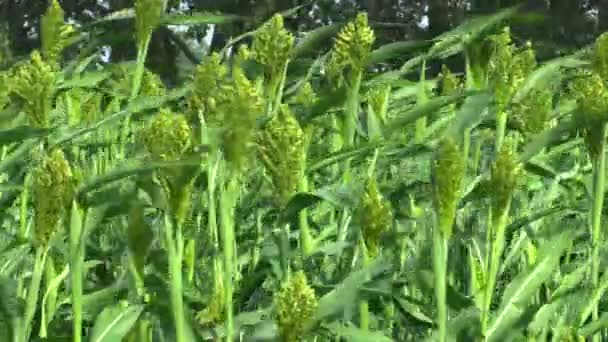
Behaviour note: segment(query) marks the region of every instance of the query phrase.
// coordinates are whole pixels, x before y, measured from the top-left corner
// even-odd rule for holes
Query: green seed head
[[[297,120],[286,105],[283,105],[278,115],[271,119],[260,133],[258,137],[259,155],[266,169],[270,174],[277,196],[276,200],[279,207],[283,207],[296,192],[300,180],[303,174],[303,170],[306,156],[305,147],[305,140],[304,133]]]
[[[138,46],[142,47],[145,42],[159,24],[162,13],[163,14],[165,5],[164,0],[135,0],[136,26],[136,35]]]
[[[591,158],[598,157],[601,142],[603,138],[600,127],[603,122],[607,119],[608,107],[608,94],[603,81],[600,75],[594,72],[586,72],[582,71],[573,81],[570,85],[570,93],[576,100],[578,108],[575,118],[578,124],[579,130],[583,136]]]
[[[202,112],[206,120],[213,121],[221,121],[221,118],[218,117],[217,106],[222,99],[222,85],[227,73],[227,67],[221,62],[221,58],[219,54],[213,53],[209,58],[199,64],[196,69],[193,82],[194,88],[192,94],[188,100],[188,105],[190,113],[195,113]]]
[[[455,94],[462,86],[460,81],[458,77],[452,73],[446,65],[442,65],[441,76],[441,96],[449,96]]]
[[[155,158],[162,160],[178,160],[191,146],[191,140],[192,136],[191,131],[186,119],[183,115],[176,114],[167,109],[162,109],[154,118],[144,133],[143,140],[148,152]]]
[[[513,114],[512,118],[520,129],[524,136],[528,137],[538,133],[545,129],[547,125],[547,121],[551,112],[553,101],[552,89],[545,89],[532,90],[522,101],[513,104]]]
[[[143,135],[144,144],[153,158],[168,161],[172,161],[179,160],[192,147],[192,133],[185,116],[180,114],[176,114],[167,109],[162,109],[145,131]],[[194,185],[194,179],[184,168],[168,168],[159,174],[168,203],[172,213],[177,222],[181,227],[190,212]]]
[[[374,112],[383,122],[386,118],[387,108],[388,110],[389,97],[391,89],[390,86],[381,86],[373,88],[368,92],[367,97],[370,106]]]
[[[382,236],[392,225],[392,209],[389,201],[386,201],[378,190],[375,178],[369,178],[366,185],[366,190],[361,201],[361,205],[359,211],[359,216],[361,221],[363,238],[370,254],[374,258],[378,252]]]
[[[142,75],[140,94],[143,96],[162,96],[166,94],[166,89],[163,82],[158,74],[157,74],[146,69]]]
[[[304,335],[306,325],[312,317],[318,305],[318,301],[314,290],[308,285],[306,276],[301,270],[291,276],[289,280],[277,294],[275,298],[275,303],[278,313],[278,325],[282,342],[292,342],[301,341]]]
[[[608,32],[605,32],[596,39],[592,56],[592,64],[594,69],[601,77],[604,81],[608,81]]]
[[[12,79],[11,93],[22,103],[23,109],[27,116],[31,125],[37,127],[48,127],[50,119],[50,114],[52,106],[54,90],[55,74],[52,67],[43,61],[39,51],[33,51],[30,57],[30,61],[18,67]]]
[[[534,52],[529,45],[517,54],[514,47],[511,43],[511,37],[509,28],[507,26],[502,33],[489,38],[493,45],[493,52],[490,58],[488,65],[489,78],[494,88],[496,99],[500,107],[504,108],[510,100],[515,90],[517,90],[536,64]]]
[[[283,18],[280,14],[276,14],[256,32],[252,45],[252,58],[257,62],[263,65],[266,69],[266,73],[269,78],[280,75],[290,57],[293,45],[294,39],[293,35],[284,28],[284,23]]]
[[[240,171],[245,165],[248,159],[248,154],[250,146],[254,141],[257,116],[263,111],[263,99],[259,94],[255,84],[247,79],[242,69],[236,67],[233,71],[231,86],[224,88],[225,99],[217,106],[224,120],[223,146],[226,159],[232,166],[234,170]]]
[[[307,82],[301,86],[298,90],[295,97],[295,103],[303,106],[308,109],[312,107],[318,100],[318,96],[316,95],[310,82]]]
[[[49,64],[54,65],[59,62],[60,54],[67,45],[67,41],[74,32],[73,25],[65,24],[64,19],[64,13],[57,0],[52,0],[51,4],[41,19],[41,27],[42,55]]]
[[[341,69],[350,66],[357,72],[362,71],[367,65],[372,46],[375,41],[375,35],[373,30],[369,27],[367,13],[359,13],[354,21],[347,24],[340,32],[335,40],[331,55],[331,59],[330,64],[334,64],[337,68]]]
[[[502,146],[498,156],[491,168],[491,176],[490,181],[491,191],[492,209],[497,214],[493,217],[497,218],[508,209],[508,205],[516,187],[518,178],[520,174],[520,165],[516,157],[514,156],[510,142],[505,142]]]
[[[62,151],[58,149],[45,156],[40,164],[33,172],[32,182],[34,197],[35,221],[36,225],[35,232],[36,241],[41,245],[46,245],[57,228],[57,224],[69,205],[73,194],[72,170]]]
[[[523,48],[514,55],[514,59],[513,64],[519,73],[519,79],[516,79],[520,82],[532,72],[536,69],[537,65],[538,65],[535,52],[532,46],[532,43],[528,41]]]
[[[580,115],[579,118],[584,125],[592,125],[596,124],[598,120],[604,120],[606,117],[605,113],[608,108],[608,104],[607,93],[602,79],[599,74],[592,72],[581,72],[579,76],[572,82],[570,89],[576,100],[580,111]]]
[[[457,144],[453,139],[447,138],[440,143],[437,151],[436,158],[433,162],[433,182],[435,202],[438,219],[439,228],[442,233],[448,239],[451,235],[453,226],[453,222],[455,218],[457,203],[459,199],[461,186],[464,177],[465,165],[465,161],[461,152]]]

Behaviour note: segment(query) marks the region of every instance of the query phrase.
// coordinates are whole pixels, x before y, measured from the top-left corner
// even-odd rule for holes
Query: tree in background
[[[385,0],[319,0],[315,1],[295,0],[168,0],[167,11],[182,9],[239,15],[249,19],[220,25],[214,28],[211,50],[223,46],[227,40],[254,28],[276,12],[288,10],[298,6],[304,6],[286,21],[287,26],[296,31],[308,31],[322,24],[346,21],[359,11],[364,10],[369,14],[370,22],[378,33],[377,44],[393,41],[429,39],[456,26],[470,16],[492,13],[500,9],[525,2],[524,10],[536,14],[545,15],[545,20],[534,25],[516,26],[513,33],[520,40],[534,40],[540,59],[570,52],[587,44],[601,31],[608,29],[608,0],[528,0],[425,0],[413,1]],[[39,19],[47,6],[46,1],[22,0],[2,0],[0,4],[0,23],[6,23],[0,30],[4,30],[10,42],[10,49],[13,56],[27,56],[30,51],[39,45]],[[150,45],[150,58],[147,66],[168,81],[175,81],[180,55],[195,64],[200,53],[191,42],[201,42],[207,32],[203,29],[196,27],[184,32],[163,28],[156,31]],[[131,7],[134,0],[60,0],[61,5],[70,21],[84,25],[111,13]],[[113,21],[109,30],[95,37],[111,48],[110,60],[114,62],[135,59],[132,21]],[[437,66],[429,66],[437,71]]]

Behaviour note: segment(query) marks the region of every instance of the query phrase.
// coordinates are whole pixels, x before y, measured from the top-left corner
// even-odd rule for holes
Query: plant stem
[[[495,149],[496,153],[499,153],[503,143],[506,131],[507,115],[506,111],[501,110],[497,115],[496,120],[495,145]]]
[[[82,339],[82,319],[83,307],[82,303],[83,289],[83,275],[84,253],[84,245],[82,237],[83,228],[81,216],[73,213],[72,216],[72,220],[79,218],[80,222],[73,222],[70,226],[70,276],[71,280],[72,310],[73,317],[72,321],[73,339],[74,342],[80,342]],[[81,210],[75,205],[73,205],[72,210]]]
[[[435,292],[437,304],[437,321],[439,328],[439,342],[447,342],[447,304],[446,300],[447,262],[447,238],[444,237],[438,227],[433,228],[433,263],[435,278]]]
[[[21,337],[22,341],[29,341],[30,337],[32,321],[37,308],[40,286],[48,251],[48,246],[40,246],[36,248],[35,262],[32,277],[28,288],[25,311],[23,320],[21,324]]]
[[[222,187],[220,192],[221,230],[222,246],[224,266],[224,284],[225,306],[225,341],[232,342],[234,337],[233,304],[233,279],[235,271],[234,264],[235,252],[234,248],[235,244],[234,231],[234,212],[236,204],[236,196],[239,184],[236,177],[229,177],[226,186]]]
[[[420,76],[419,86],[417,98],[417,105],[422,105],[427,101],[426,86],[425,87],[426,79],[426,72],[425,74],[426,66],[426,60],[424,60],[421,67]],[[421,144],[423,141],[426,134],[427,119],[425,115],[417,120],[416,119],[415,126],[414,139],[416,144]]]
[[[601,239],[601,221],[605,187],[605,141],[606,125],[602,124],[599,143],[599,152],[593,163],[593,203],[591,215],[592,247],[592,280],[594,288],[598,288],[599,284],[600,249]],[[597,304],[592,312],[592,318],[595,322],[599,316]],[[599,341],[599,335],[596,334],[593,339]]]
[[[176,333],[176,342],[186,342],[184,319],[184,313],[182,291],[183,287],[182,282],[182,268],[183,246],[183,239],[181,229],[177,219],[170,219],[168,215],[165,215],[165,241],[167,249],[169,261],[170,290],[171,294],[171,301],[174,320]]]
[[[363,331],[369,331],[369,304],[367,299],[360,299],[359,310],[360,329]],[[363,269],[369,265],[369,256],[364,240],[362,236],[360,236],[359,242],[359,248],[361,252],[361,265]]]
[[[299,214],[299,224],[301,251],[303,257],[307,257],[312,252],[313,248],[313,242],[308,221],[308,213],[305,208]],[[304,174],[300,180],[298,191],[302,192],[306,192],[309,190],[307,177]]]
[[[485,288],[484,305],[481,315],[482,330],[484,333],[488,323],[488,319],[497,277],[500,266],[501,258],[505,242],[505,231],[507,224],[508,214],[510,206],[510,200],[497,219],[491,218],[489,219],[490,225],[488,228],[488,246],[491,246],[491,252],[488,260],[489,264],[486,267],[487,271]]]
[[[142,44],[138,46],[135,72],[133,76],[130,96],[129,97],[130,102],[135,99],[140,91],[142,78],[145,70],[145,62],[149,45],[151,38],[151,33],[147,35],[147,36]],[[122,134],[122,140],[120,146],[120,154],[124,159],[126,151],[126,146],[130,123],[131,117],[130,113],[125,117],[124,124]]]
[[[20,216],[19,233],[18,237],[20,241],[26,241],[28,234],[28,222],[27,218],[28,214],[28,208],[29,188],[28,186],[30,178],[29,172],[25,177],[24,183],[25,185],[23,190],[21,194],[20,207]]]

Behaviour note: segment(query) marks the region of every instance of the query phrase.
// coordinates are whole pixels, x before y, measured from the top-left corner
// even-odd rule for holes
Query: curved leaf
[[[143,311],[144,307],[143,305],[130,305],[126,307],[118,303],[117,305],[104,309],[97,319],[93,328],[90,341],[95,342],[110,342],[121,341],[125,335],[129,332]]]
[[[574,234],[572,231],[565,231],[550,241],[546,242],[543,250],[539,253],[539,257],[533,268],[517,276],[507,287],[502,298],[502,302],[498,311],[488,328],[486,332],[486,341],[502,341],[505,336],[521,317],[529,303],[529,301],[543,283],[550,278],[555,268],[559,265],[560,257],[567,248],[571,245]]]

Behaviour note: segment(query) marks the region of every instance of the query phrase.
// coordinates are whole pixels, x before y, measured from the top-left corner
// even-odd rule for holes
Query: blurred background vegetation
[[[359,11],[366,10],[378,36],[378,46],[393,41],[429,39],[458,25],[471,16],[491,13],[522,2],[522,0],[306,0],[168,0],[168,11],[184,10],[215,12],[242,16],[244,19],[210,27],[194,27],[182,30],[177,27],[157,30],[152,39],[147,67],[159,74],[167,83],[175,83],[180,65],[194,63],[209,49],[203,42],[210,42],[212,50],[224,46],[228,40],[256,27],[274,13],[303,6],[287,19],[287,25],[292,31],[305,32],[324,24],[342,22],[352,18]],[[527,0],[523,9],[531,20],[511,27],[517,40],[533,40],[539,59],[544,59],[568,53],[587,45],[600,33],[608,29],[608,0]],[[27,56],[31,50],[39,46],[38,21],[47,6],[47,1],[37,0],[0,0],[0,27],[0,34],[6,38],[0,48],[11,52],[13,57]],[[69,21],[79,25],[86,25],[112,13],[133,6],[133,0],[59,0]],[[102,25],[95,38],[104,42],[110,63],[134,59],[136,51],[133,43],[133,21],[112,21],[106,25],[105,32]],[[433,75],[438,71],[439,66],[433,65],[428,68]],[[457,68],[462,62],[454,61],[453,66]]]

